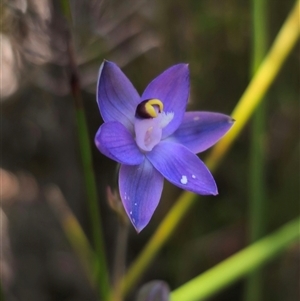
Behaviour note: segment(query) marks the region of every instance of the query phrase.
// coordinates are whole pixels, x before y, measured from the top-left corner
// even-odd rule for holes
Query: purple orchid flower
[[[174,65],[155,78],[148,86],[141,97],[128,79],[115,63],[104,61],[100,68],[97,90],[97,102],[104,122],[95,135],[95,144],[101,153],[121,164],[119,175],[119,191],[127,215],[139,233],[149,222],[159,202],[163,187],[164,178],[180,188],[202,195],[217,195],[217,187],[212,175],[204,164],[196,155],[215,144],[232,126],[233,122],[231,117],[223,114],[207,112],[185,112],[189,95],[189,72],[187,64]]]

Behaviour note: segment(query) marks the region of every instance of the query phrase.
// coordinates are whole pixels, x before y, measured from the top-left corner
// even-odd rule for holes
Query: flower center
[[[151,99],[143,101],[139,104],[136,110],[136,117],[134,127],[135,128],[136,142],[139,147],[142,151],[151,151],[155,145],[156,145],[161,141],[162,133],[162,129],[170,123],[174,116],[174,112],[165,113],[163,110],[163,103],[158,99]]]
[[[153,118],[157,117],[158,113],[161,113],[163,110],[163,103],[158,99],[151,99],[141,102],[137,107],[136,112],[136,116],[142,118]]]

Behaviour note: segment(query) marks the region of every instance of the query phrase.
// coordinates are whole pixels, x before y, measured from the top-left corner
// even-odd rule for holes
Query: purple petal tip
[[[134,218],[133,219],[130,215],[129,218],[136,231],[138,234],[147,226],[150,221],[151,220],[147,221],[148,222],[138,220],[138,217]]]

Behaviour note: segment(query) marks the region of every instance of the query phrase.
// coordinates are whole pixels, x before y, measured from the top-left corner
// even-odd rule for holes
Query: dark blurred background
[[[55,185],[61,191],[69,210],[73,211],[89,239],[91,235],[77,135],[74,102],[70,94],[70,69],[67,42],[71,37],[79,74],[91,141],[102,122],[95,99],[95,86],[100,65],[104,58],[116,62],[130,79],[140,93],[154,77],[171,65],[180,62],[190,63],[191,89],[188,109],[214,111],[230,114],[248,84],[251,65],[251,1],[226,0],[222,1],[208,0],[169,1],[117,0],[71,1],[72,24],[63,16],[60,1],[42,0],[7,0],[1,2],[1,72],[0,76],[1,104],[1,282],[7,300],[43,301],[54,300],[98,300],[63,231],[57,214],[46,193],[48,185]],[[249,189],[249,177],[250,125],[246,127],[214,175],[219,188],[219,197],[201,197],[192,211],[188,213],[171,239],[142,278],[139,284],[158,278],[167,281],[172,290],[216,264],[246,245],[247,213]],[[265,136],[267,201],[266,220],[268,233],[299,214],[299,45],[297,45],[267,94],[267,131]],[[299,247],[295,245],[264,268],[264,300],[299,301]],[[99,153],[92,142],[94,168],[96,173],[108,260],[111,268],[115,250],[118,219],[107,203],[106,186],[116,187],[116,164]],[[166,182],[162,199],[149,225],[138,236],[130,226],[127,256],[127,264],[133,260],[176,200],[181,190]],[[294,2],[290,1],[269,1],[267,20],[270,46]],[[240,281],[210,300],[243,300],[244,282]]]

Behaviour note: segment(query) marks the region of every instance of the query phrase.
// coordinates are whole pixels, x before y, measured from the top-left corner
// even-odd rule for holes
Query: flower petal
[[[108,61],[104,61],[100,68],[97,86],[97,101],[100,111],[102,117],[105,122],[112,121],[118,121],[125,125],[129,130],[133,131],[133,124],[137,105],[140,103],[140,96],[129,80],[116,64]]]
[[[143,163],[138,166],[121,165],[119,176],[119,188],[122,201],[128,216],[135,228],[139,232],[148,224],[159,202],[161,196],[163,185],[163,176],[155,169],[153,167],[150,162],[146,159]]]
[[[144,159],[144,155],[140,151],[137,145],[130,132],[120,122],[115,121],[105,123],[100,127],[96,134],[95,139],[95,143],[100,152],[110,158],[122,164],[133,165],[137,165],[141,163]]]
[[[210,172],[201,160],[194,154],[181,144],[165,141],[160,143],[150,152],[146,154],[146,156],[156,169],[169,181],[180,188],[191,191],[198,194],[207,195],[214,195],[218,194],[216,184]]]
[[[171,67],[165,71],[153,80],[147,87],[144,92],[142,96],[142,100],[154,98],[158,99],[162,101],[164,105],[164,112],[168,113],[170,112],[174,112],[174,117],[172,121],[163,129],[163,139],[171,134],[178,128],[181,123],[186,107],[188,99],[189,93],[189,72],[187,64],[179,64]]]
[[[192,151],[192,152],[197,153],[204,151],[213,145],[233,126],[234,120],[230,116],[218,113],[206,112],[186,112],[183,119],[182,123],[179,127],[168,139],[182,144]]]

